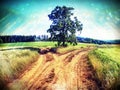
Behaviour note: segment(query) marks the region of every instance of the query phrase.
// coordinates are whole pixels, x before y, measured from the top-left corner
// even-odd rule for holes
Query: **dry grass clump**
[[[14,49],[12,50],[0,51],[0,86],[2,86],[2,84],[4,84],[8,82],[9,82],[15,78],[17,78],[18,75],[19,77],[19,73],[23,71],[25,68],[36,60],[37,60],[39,54],[35,51],[31,51],[26,49],[27,50]],[[3,87],[0,87],[1,88]]]

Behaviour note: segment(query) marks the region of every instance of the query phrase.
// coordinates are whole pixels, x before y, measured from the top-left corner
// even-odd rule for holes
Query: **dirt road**
[[[87,48],[86,49],[74,50],[74,51],[63,54],[54,54],[50,52],[49,52],[46,54],[42,54],[38,57],[40,58],[22,74],[21,75],[19,78],[8,84],[9,89],[12,90],[100,90],[99,87],[99,85],[96,78],[94,74],[96,74],[95,73],[88,59],[88,52],[91,50]]]

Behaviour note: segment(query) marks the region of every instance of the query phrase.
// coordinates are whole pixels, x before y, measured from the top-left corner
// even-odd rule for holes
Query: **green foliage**
[[[51,21],[53,21],[51,25],[50,24],[50,28],[47,30],[48,34],[49,32],[51,36],[50,39],[54,41],[56,41],[59,43],[56,45],[61,46],[66,46],[66,42],[69,42],[71,44],[76,45],[77,43],[75,34],[77,31],[81,31],[82,30],[82,26],[83,26],[79,20],[78,22],[78,20],[75,16],[73,21],[71,18],[71,16],[74,14],[70,12],[75,9],[71,7],[62,6],[64,7],[56,6],[54,10],[52,10],[51,14],[48,15],[48,16]]]

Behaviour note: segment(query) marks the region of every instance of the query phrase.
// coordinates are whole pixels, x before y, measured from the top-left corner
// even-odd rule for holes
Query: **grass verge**
[[[120,52],[119,54],[120,50],[120,47],[115,47],[113,48],[100,48],[96,49],[89,53],[89,58],[95,70],[96,70],[97,76],[101,82],[102,83],[102,87],[106,89],[104,90],[118,90],[118,89],[120,86],[120,77],[119,79],[120,75]]]
[[[26,67],[35,61],[36,61],[39,55],[36,51],[25,50],[13,49],[14,50],[10,50],[0,51],[0,89],[5,88],[3,87],[4,85],[5,84],[16,78],[18,75],[19,77],[19,73],[23,71]]]

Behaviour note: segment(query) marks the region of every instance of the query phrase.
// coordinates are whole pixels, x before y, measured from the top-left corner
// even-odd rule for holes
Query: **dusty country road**
[[[85,49],[76,50],[63,54],[57,54],[49,52],[46,54],[40,54],[39,59],[34,63],[26,70],[20,76],[20,77],[8,84],[8,88],[11,90],[100,90],[99,88],[99,84],[97,83],[97,79],[94,74],[96,74],[95,73],[88,59],[88,52],[92,49],[87,48]]]

